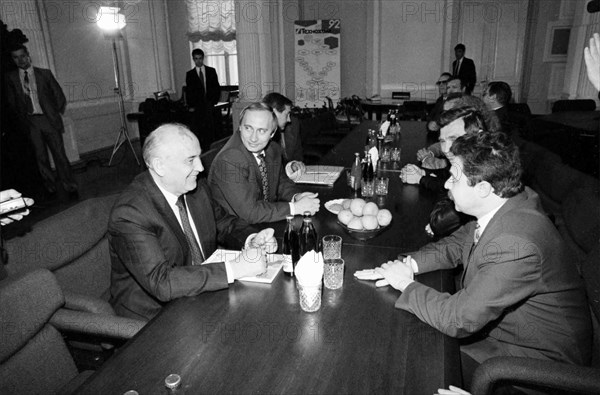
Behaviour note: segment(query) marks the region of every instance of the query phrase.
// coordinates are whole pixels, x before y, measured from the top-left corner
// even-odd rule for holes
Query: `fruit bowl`
[[[391,225],[389,223],[386,227],[379,226],[375,229],[371,230],[358,230],[349,228],[338,220],[337,222],[344,230],[347,234],[356,239],[360,241],[365,241],[373,238],[377,236],[385,230]]]

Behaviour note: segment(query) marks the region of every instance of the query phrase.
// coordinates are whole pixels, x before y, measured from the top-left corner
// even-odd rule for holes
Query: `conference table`
[[[355,240],[343,231],[334,215],[323,207],[313,218],[319,235],[336,234],[343,236],[342,257],[346,264],[343,287],[335,291],[323,288],[321,309],[310,314],[301,310],[295,279],[280,273],[270,285],[236,281],[228,289],[175,300],[169,303],[138,334],[119,350],[78,389],[79,394],[120,394],[133,389],[140,394],[167,393],[163,382],[169,374],[181,375],[180,392],[191,394],[214,393],[332,394],[365,393],[430,394],[451,384],[461,386],[458,343],[422,322],[409,312],[393,308],[400,292],[390,287],[377,288],[373,281],[357,281],[352,274],[357,270],[372,268],[405,252],[415,249],[430,241],[423,230],[435,198],[413,185],[402,185],[397,172],[382,170],[380,174],[390,176],[390,192],[386,198],[373,200],[392,211],[394,221],[378,237],[365,241]],[[323,164],[351,165],[354,152],[362,152],[368,128],[376,127],[376,122],[366,121],[351,132],[322,160]],[[402,122],[402,163],[414,161],[416,149],[427,143],[421,122]],[[416,280],[443,292],[454,292],[454,278],[448,270],[417,275]],[[319,192],[322,203],[331,198],[353,197],[343,174],[332,187],[311,186],[306,189]],[[281,239],[284,226],[284,222],[272,224]]]

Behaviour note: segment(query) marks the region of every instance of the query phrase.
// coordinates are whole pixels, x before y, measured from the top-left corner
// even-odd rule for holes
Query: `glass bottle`
[[[351,179],[350,184],[353,191],[360,190],[362,172],[360,154],[356,151],[354,161],[351,170],[350,175]]]
[[[373,181],[374,175],[374,169],[373,164],[371,158],[371,154],[367,155],[367,170],[365,179],[368,181]]]
[[[284,261],[283,266],[283,270],[286,275],[293,277],[296,264],[299,259],[299,245],[298,234],[294,228],[293,221],[294,216],[290,215],[286,215],[287,224],[283,238],[283,255]]]
[[[304,212],[303,224],[300,231],[300,257],[312,250],[318,253],[318,238],[317,233],[312,222],[312,219],[309,211]]]

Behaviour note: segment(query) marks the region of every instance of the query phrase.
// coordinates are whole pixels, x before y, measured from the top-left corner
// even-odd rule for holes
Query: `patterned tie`
[[[183,228],[190,250],[192,257],[192,265],[200,265],[205,259],[204,255],[194,235],[192,230],[187,212],[186,205],[184,198],[184,195],[180,195],[176,203],[179,210],[181,220]]]
[[[264,201],[269,201],[269,192],[268,177],[267,170],[264,153],[262,153],[257,156],[259,160],[259,167],[261,175],[262,183],[262,187],[264,198],[263,196]]]
[[[481,236],[480,226],[479,223],[477,223],[475,228],[474,237],[474,244],[475,246],[478,242]]]
[[[202,92],[201,96],[204,97],[206,96],[206,90],[204,80],[204,76],[201,68],[199,68],[198,71],[198,75],[200,80],[200,84]]]
[[[27,96],[26,105],[26,109],[28,114],[32,114],[34,110],[33,104],[31,96],[30,83],[27,71],[24,71],[24,90]]]

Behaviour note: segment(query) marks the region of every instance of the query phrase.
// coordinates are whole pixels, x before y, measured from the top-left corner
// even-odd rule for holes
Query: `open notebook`
[[[300,184],[311,184],[332,186],[339,177],[344,168],[340,166],[314,165],[306,166],[306,171],[299,178],[295,179],[295,183]]]
[[[238,279],[241,281],[267,283],[271,283],[281,270],[283,263],[283,256],[279,254],[266,254],[268,266],[267,272],[259,276],[245,277]],[[202,263],[203,264],[236,260],[242,252],[240,251],[221,249],[217,249],[213,254]]]

